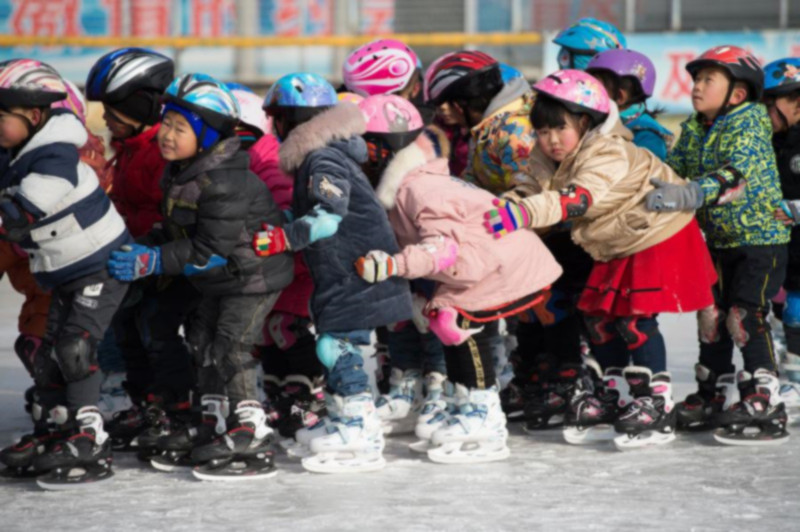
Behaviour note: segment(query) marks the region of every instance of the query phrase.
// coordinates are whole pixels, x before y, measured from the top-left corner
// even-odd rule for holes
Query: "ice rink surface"
[[[512,457],[505,462],[466,466],[437,465],[410,453],[406,447],[412,438],[389,438],[387,446],[387,468],[379,473],[327,476],[309,473],[283,455],[278,456],[279,475],[271,479],[241,483],[203,483],[186,474],[163,474],[137,462],[133,455],[115,455],[115,480],[94,489],[68,492],[43,492],[32,482],[0,483],[0,531],[92,531],[333,530],[386,531],[455,530],[523,530],[728,531],[733,530],[800,531],[800,426],[792,426],[793,437],[785,445],[771,448],[722,447],[709,434],[679,435],[678,440],[662,448],[620,452],[610,444],[576,448],[563,442],[559,431],[544,432],[534,437],[524,435],[519,426],[511,426]],[[4,446],[31,427],[23,407],[22,393],[31,381],[12,351],[20,300],[5,279],[0,282],[0,442]],[[693,315],[662,316],[663,333],[667,341],[669,367],[676,382],[676,399],[694,390],[693,367],[696,357],[695,323]]]

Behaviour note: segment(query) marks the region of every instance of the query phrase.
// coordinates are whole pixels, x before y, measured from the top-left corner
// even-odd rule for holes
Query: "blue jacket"
[[[663,161],[667,158],[668,144],[672,143],[673,134],[666,128],[660,124],[649,114],[645,112],[641,114],[629,122],[624,125],[634,133],[633,142],[636,146],[650,150],[655,155]]]
[[[357,259],[372,250],[382,250],[392,255],[400,251],[386,213],[376,197],[372,186],[359,166],[368,159],[366,145],[361,137],[366,127],[362,114],[354,104],[340,104],[295,128],[281,147],[280,156],[282,169],[295,177],[292,207],[295,220],[305,215],[316,205],[342,217],[337,232],[304,248],[303,253],[314,284],[310,305],[311,315],[318,333],[351,331],[376,327],[410,319],[412,312],[409,284],[396,276],[382,283],[369,284],[358,275],[354,265]]]

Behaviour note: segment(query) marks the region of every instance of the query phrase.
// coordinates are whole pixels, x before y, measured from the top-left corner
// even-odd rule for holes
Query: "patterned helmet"
[[[499,63],[492,57],[482,52],[462,50],[448,54],[439,59],[431,66],[426,74],[428,98],[436,105],[457,99],[467,99],[477,97],[497,90],[502,87],[503,82]]]
[[[587,113],[598,119],[603,119],[610,112],[610,102],[607,92],[600,81],[583,71],[571,69],[558,71],[544,78],[532,86],[534,90],[561,102],[572,113]]]
[[[750,89],[749,99],[760,100],[764,87],[764,72],[758,60],[751,54],[740,47],[729,45],[723,45],[708,50],[686,65],[686,69],[690,74],[694,78],[701,69],[715,66],[726,70],[733,80],[744,82]]]
[[[380,39],[364,45],[352,52],[343,65],[343,75],[344,83],[348,90],[365,97],[377,94],[390,94],[398,92],[406,87],[421,64],[416,54],[410,48],[400,41],[391,39]]]
[[[651,60],[643,54],[632,50],[624,49],[615,49],[602,52],[594,56],[588,64],[587,71],[598,70],[608,71],[620,77],[631,77],[638,83],[646,97],[652,96],[655,87],[656,77],[655,67]]]
[[[764,67],[765,76],[764,95],[773,97],[800,91],[800,59],[796,58],[786,58],[771,62]]]
[[[614,25],[597,19],[587,17],[579,20],[575,23],[562,31],[553,39],[554,43],[576,53],[593,55],[609,49],[615,49],[626,48],[627,44],[625,37]]]
[[[364,100],[364,96],[350,92],[341,92],[337,94],[339,102],[349,102],[353,103],[357,105]]]
[[[138,91],[150,91],[161,95],[174,78],[174,62],[166,56],[150,50],[141,48],[123,48],[111,52],[101,57],[92,68],[87,78],[86,87],[86,96],[89,101],[101,101],[106,103],[113,104],[125,99]]]
[[[249,87],[241,83],[235,82],[227,82],[225,85],[229,90],[234,91],[238,90],[245,92],[254,93],[254,91]]]
[[[67,89],[58,73],[50,66],[45,63],[31,59],[17,59],[4,62],[0,66],[0,108],[7,109],[14,107],[47,107],[56,102],[63,100],[67,97]]]
[[[262,105],[262,98],[251,91],[247,91],[239,89],[232,89],[231,91],[238,103],[241,113],[240,121],[259,130],[264,134],[270,133],[270,124]],[[226,85],[230,88],[230,83]]]
[[[522,72],[515,68],[505,63],[500,63],[501,76],[504,83],[508,83],[510,81],[514,79],[520,78],[524,79]]]
[[[336,105],[338,98],[335,90],[325,79],[318,75],[310,73],[293,73],[282,77],[271,87],[264,100],[263,108],[268,109],[282,107],[327,108]]]
[[[52,104],[51,108],[61,108],[71,110],[85,125],[86,121],[87,104],[83,94],[77,86],[69,80],[63,79],[67,93],[67,98]]]
[[[375,95],[364,99],[358,106],[364,115],[367,123],[367,133],[364,138],[382,138],[394,152],[398,151],[407,146],[421,133],[424,127],[424,123],[419,112],[413,104],[404,98],[394,95]]]

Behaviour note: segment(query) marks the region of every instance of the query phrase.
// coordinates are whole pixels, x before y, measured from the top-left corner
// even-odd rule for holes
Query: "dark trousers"
[[[466,342],[455,346],[443,346],[448,379],[455,384],[461,384],[470,389],[485,389],[496,385],[496,376],[492,349],[494,339],[499,337],[499,322],[475,323],[467,319],[460,318],[459,324],[463,329],[483,327],[483,329],[469,338]]]

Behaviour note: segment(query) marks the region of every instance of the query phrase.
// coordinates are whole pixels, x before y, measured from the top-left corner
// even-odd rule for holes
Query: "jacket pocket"
[[[72,214],[32,230],[30,235],[32,240],[39,246],[38,252],[33,252],[38,255],[45,270],[50,271],[62,268],[94,252],[95,248],[94,242],[86,236],[74,215]]]

